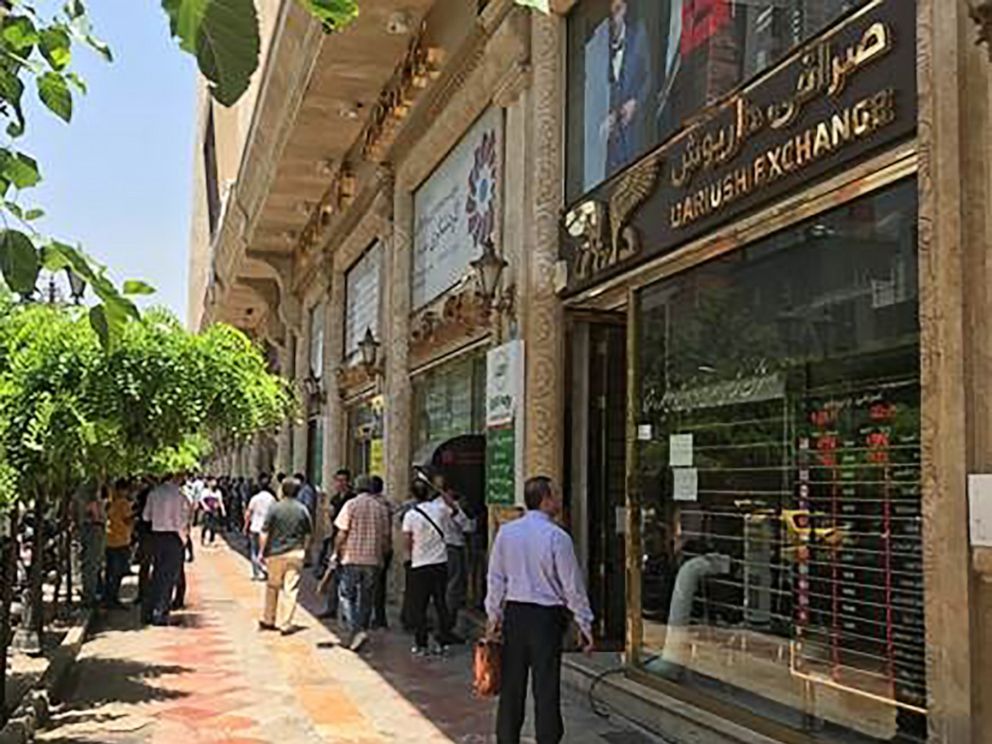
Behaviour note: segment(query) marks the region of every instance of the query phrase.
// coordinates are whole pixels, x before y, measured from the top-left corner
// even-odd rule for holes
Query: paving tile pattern
[[[445,658],[412,658],[409,638],[400,632],[378,631],[359,655],[342,648],[335,624],[318,621],[312,613],[320,609],[309,577],[302,593],[303,605],[296,618],[302,628],[288,638],[256,630],[264,585],[250,581],[248,563],[237,551],[224,546],[199,552],[196,562],[187,565],[189,609],[177,615],[175,628],[140,628],[134,611],[110,613],[101,620],[95,637],[85,645],[51,729],[38,738],[51,744],[293,744],[325,742],[344,744],[380,744],[384,742],[453,742],[479,744],[492,742],[494,702],[474,700],[470,693],[470,653],[468,647],[457,649]],[[583,700],[566,699],[566,743],[595,744],[626,740],[648,743],[659,741],[592,714]]]

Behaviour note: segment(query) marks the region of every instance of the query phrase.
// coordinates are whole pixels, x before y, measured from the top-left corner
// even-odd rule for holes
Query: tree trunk
[[[39,490],[36,495],[34,507],[34,527],[30,576],[30,598],[32,609],[33,630],[36,636],[39,648],[44,651],[44,633],[45,621],[43,584],[44,580],[45,540],[45,517],[46,499],[43,491]]]
[[[56,568],[57,574],[54,592],[54,612],[57,617],[61,617],[71,609],[71,597],[68,591],[65,595],[64,605],[62,598],[62,588],[65,581],[71,588],[71,567],[68,538],[69,528],[69,499],[64,497],[60,500],[59,513],[59,528],[56,538],[57,564]]]
[[[74,604],[74,569],[73,556],[75,543],[74,542],[74,537],[76,526],[76,518],[74,512],[75,505],[72,500],[71,494],[67,499],[67,507],[66,511],[67,517],[66,526],[63,537],[65,546],[66,566],[66,590],[67,606],[71,615]]]
[[[6,695],[8,650],[12,639],[12,631],[11,608],[17,576],[19,516],[19,507],[16,503],[11,506],[10,517],[10,536],[3,544],[3,549],[0,555],[0,602],[0,726],[7,720],[8,715]]]

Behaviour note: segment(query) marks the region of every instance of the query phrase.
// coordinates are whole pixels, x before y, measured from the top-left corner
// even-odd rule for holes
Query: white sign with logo
[[[508,425],[514,421],[520,401],[523,378],[523,341],[515,340],[490,350],[487,359],[487,385],[486,424],[487,428]]]
[[[523,416],[518,415],[523,404],[524,350],[523,341],[516,340],[490,350],[487,357],[486,422],[487,449],[486,454],[486,502],[491,505],[510,505],[521,502],[522,467],[523,459]]]
[[[376,242],[348,270],[345,277],[346,292],[345,333],[345,358],[357,357],[358,344],[370,327],[374,336],[379,340],[380,292],[380,282],[383,252],[381,243]]]
[[[503,153],[503,116],[501,108],[493,108],[484,113],[434,172],[414,194],[415,229],[413,250],[411,299],[413,310],[421,307],[457,284],[469,271],[471,261],[478,257],[485,242],[498,239],[497,222],[502,207],[499,199]]]

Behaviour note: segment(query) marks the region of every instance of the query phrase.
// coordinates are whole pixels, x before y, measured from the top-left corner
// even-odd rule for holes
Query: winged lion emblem
[[[660,171],[661,159],[656,155],[650,155],[629,169],[617,183],[609,198],[609,213],[611,237],[611,252],[608,265],[612,265],[636,254],[640,249],[640,240],[636,229],[628,223],[653,191]]]

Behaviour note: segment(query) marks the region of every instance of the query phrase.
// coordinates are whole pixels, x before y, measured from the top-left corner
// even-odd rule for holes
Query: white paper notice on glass
[[[677,468],[687,468],[693,466],[693,434],[672,434],[669,438],[669,446],[670,466]]]
[[[674,481],[673,498],[677,501],[694,502],[698,500],[698,470],[695,468],[675,468],[673,471]]]

